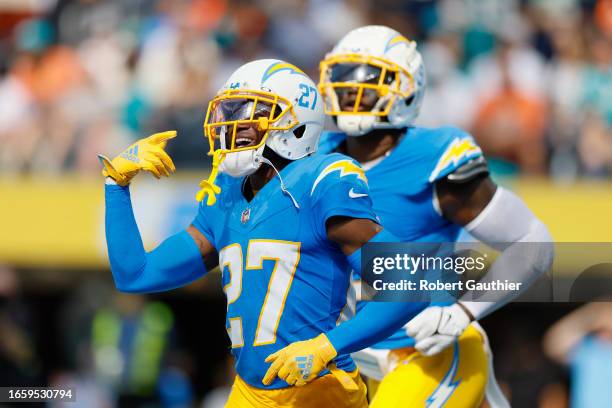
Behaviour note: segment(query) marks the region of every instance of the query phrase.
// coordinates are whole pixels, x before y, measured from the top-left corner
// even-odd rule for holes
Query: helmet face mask
[[[236,70],[209,104],[204,124],[204,133],[209,142],[209,155],[213,155],[213,167],[216,162],[220,171],[237,176],[253,173],[266,159],[263,155],[265,145],[283,159],[296,160],[315,152],[324,122],[324,115],[321,99],[313,81],[297,67],[279,60],[263,59],[247,63]]]
[[[204,131],[210,146],[209,155],[220,149],[225,154],[258,149],[264,145],[272,131],[287,131],[299,123],[292,106],[285,98],[265,91],[249,90],[228,90],[216,96],[209,104],[204,126]],[[256,130],[248,135],[239,135],[246,127]],[[214,149],[219,138],[219,149]]]
[[[324,109],[326,114],[334,116],[347,115],[372,115],[382,117],[388,115],[395,100],[399,98],[405,99],[414,93],[414,77],[405,69],[391,61],[371,56],[365,56],[358,54],[340,54],[327,58],[320,63],[320,76],[319,89],[325,101]],[[352,99],[353,105],[349,106],[342,100],[351,94],[356,95]],[[366,103],[373,99],[375,93],[377,100],[373,103]]]
[[[318,86],[324,100],[325,113],[334,117],[339,128],[349,136],[361,136],[375,129],[398,129],[410,126],[418,114],[424,93],[425,83],[424,67],[420,53],[416,49],[416,43],[407,39],[396,31],[384,26],[366,26],[351,31],[344,36],[320,64],[320,78]]]

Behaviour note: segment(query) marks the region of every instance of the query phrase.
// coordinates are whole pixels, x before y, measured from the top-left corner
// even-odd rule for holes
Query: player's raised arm
[[[205,260],[214,258],[215,250],[208,240],[193,226],[163,241],[157,248],[150,252],[145,251],[132,208],[129,189],[129,181],[141,170],[148,171],[158,178],[162,175],[168,176],[176,170],[171,159],[164,150],[167,140],[175,137],[176,132],[171,131],[156,134],[136,142],[111,161],[104,156],[99,156],[104,166],[103,174],[106,178],[105,193],[106,211],[105,215],[106,237],[109,259],[116,287],[121,291],[141,293],[166,290],[181,286],[206,274]]]

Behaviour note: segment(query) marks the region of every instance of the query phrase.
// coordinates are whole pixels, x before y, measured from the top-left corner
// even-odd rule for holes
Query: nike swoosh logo
[[[350,198],[357,198],[364,197],[368,196],[368,194],[362,193],[356,193],[353,188],[351,188],[348,194]]]

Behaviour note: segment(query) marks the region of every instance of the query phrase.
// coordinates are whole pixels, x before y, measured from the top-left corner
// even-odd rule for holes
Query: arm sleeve
[[[326,237],[326,221],[333,216],[345,216],[353,218],[370,219],[379,224],[379,221],[372,208],[372,203],[365,175],[359,164],[351,159],[339,159],[330,164],[321,171],[313,186],[311,193],[312,206],[314,213],[313,217],[316,231],[322,237]]]
[[[141,237],[134,216],[128,187],[106,184],[105,189],[105,197],[106,209],[105,219],[107,247],[111,269],[117,289],[124,292],[143,293],[167,290],[182,286],[205,275],[206,269],[198,246],[188,233],[184,231],[170,237],[161,243],[157,248],[150,252],[145,252]]]
[[[469,290],[459,300],[472,314],[477,319],[484,317],[517,297],[525,290],[539,277],[550,269],[554,258],[554,247],[552,239],[545,225],[538,219],[517,195],[499,186],[491,201],[476,218],[466,226],[466,230],[477,239],[502,252],[480,281],[485,282],[508,279],[523,283],[520,291],[495,291],[495,301],[482,301],[478,302],[468,301],[472,298],[472,294]]]
[[[214,236],[211,225],[210,221],[206,221],[212,218],[207,212],[212,208],[205,204],[205,199],[200,203],[198,212],[195,218],[192,222],[192,224],[197,230],[201,232],[210,243],[214,245]]]
[[[406,323],[428,306],[430,302],[366,302],[365,306],[353,317],[326,333],[329,340],[339,354],[353,353],[386,339],[398,330]],[[399,242],[400,240],[384,229],[368,242]],[[347,257],[349,263],[354,270],[361,271],[361,248]]]
[[[326,333],[329,340],[339,354],[344,354],[356,352],[386,339],[428,306],[429,302],[367,302],[365,306],[353,317]]]

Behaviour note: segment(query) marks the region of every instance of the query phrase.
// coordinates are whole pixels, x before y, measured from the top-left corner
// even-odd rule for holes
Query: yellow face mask
[[[394,102],[398,98],[406,99],[414,93],[415,87],[414,78],[406,69],[387,59],[383,58],[358,54],[343,54],[329,57],[320,62],[320,80],[318,86],[325,102],[324,106],[325,114],[334,116],[343,115],[364,115],[387,116]]]
[[[242,151],[258,149],[264,145],[271,131],[285,131],[290,129],[299,122],[293,109],[293,105],[285,98],[270,92],[253,90],[234,90],[230,89],[218,95],[209,103],[204,124],[204,133],[209,142],[209,155],[213,156],[212,170],[207,180],[203,180],[200,184],[201,188],[196,197],[199,202],[208,194],[207,205],[213,205],[216,200],[215,195],[220,193],[220,187],[214,184],[218,173],[218,169],[227,154]],[[256,130],[247,136],[237,137],[240,127],[250,127]]]

